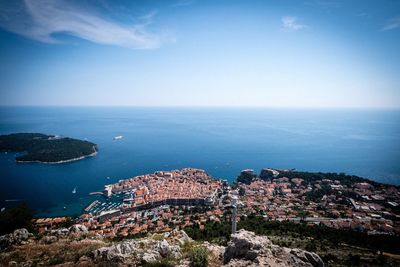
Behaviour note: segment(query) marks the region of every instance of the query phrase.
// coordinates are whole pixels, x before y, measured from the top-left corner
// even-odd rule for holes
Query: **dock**
[[[89,195],[102,195],[105,193],[103,192],[97,191],[99,192],[90,192]]]
[[[97,200],[96,200],[94,201],[85,208],[84,211],[87,212],[98,203],[100,202]]]

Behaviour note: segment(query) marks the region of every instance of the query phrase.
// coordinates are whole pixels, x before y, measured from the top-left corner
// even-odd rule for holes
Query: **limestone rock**
[[[123,261],[126,257],[132,256],[136,249],[136,242],[132,241],[127,241],[109,247],[105,247],[101,248],[98,249],[93,252],[94,259],[98,261],[115,261],[119,262]]]
[[[210,254],[216,258],[218,258],[222,259],[225,251],[225,247],[218,245],[207,242],[203,242],[203,244],[202,245],[208,250]]]
[[[65,236],[69,234],[69,230],[66,228],[57,228],[59,229],[54,229],[50,230],[50,234],[53,235],[57,236],[58,237]]]
[[[145,252],[142,257],[142,260],[140,260],[144,263],[149,263],[157,261],[160,256],[157,252],[152,251],[152,252],[149,253]]]
[[[17,229],[12,233],[1,236],[0,237],[0,250],[4,250],[13,245],[20,244],[26,241],[31,237],[34,235],[30,233],[29,233],[27,229],[23,228],[19,229]]]
[[[165,258],[166,257],[170,256],[174,258],[179,258],[182,256],[180,247],[175,245],[170,245],[167,240],[164,239],[164,240],[158,242],[157,245],[157,249],[160,255]]]
[[[29,237],[33,236],[33,234],[29,233],[27,229],[23,228],[15,230],[12,234],[15,242],[18,243],[22,241],[25,241],[29,239]]]
[[[176,231],[175,238],[177,242],[181,245],[182,245],[186,242],[190,242],[193,241],[186,233],[184,230],[179,230],[181,231],[175,230],[173,231]]]
[[[315,253],[310,252],[299,249],[291,249],[290,252],[292,254],[304,261],[308,261],[314,266],[322,267],[324,265],[320,257]]]
[[[298,249],[292,249],[273,245],[271,241],[265,236],[257,236],[252,232],[241,229],[238,233],[232,235],[232,238],[224,252],[224,266],[287,266],[310,267],[323,267],[324,263],[318,255],[314,253]]]
[[[188,242],[193,241],[187,234],[184,230],[180,230],[180,235],[181,235],[179,239],[180,240],[184,242]]]
[[[74,224],[76,225],[72,225],[69,229],[69,234],[84,234],[88,233],[88,230],[86,226],[79,224]]]
[[[169,251],[168,256],[171,256],[173,258],[181,258],[182,256],[181,249],[180,247],[175,245],[171,245],[169,248]]]
[[[163,240],[162,241],[158,243],[158,250],[161,256],[163,257],[167,257],[169,253],[169,244],[165,239]]]
[[[225,251],[224,256],[224,261],[225,263],[229,262],[232,258],[242,258],[248,260],[254,260],[257,256],[257,255],[261,253],[261,249],[269,247],[273,244],[267,237],[260,236],[256,236],[253,232],[246,231],[242,229],[237,233],[232,235],[231,240],[228,245]]]
[[[169,257],[177,259],[183,258],[180,246],[175,244],[175,239],[169,239],[169,241],[165,239],[159,241],[148,238],[137,240],[129,240],[120,242],[109,247],[103,247],[98,249],[93,252],[93,258],[95,262],[100,263],[100,262],[107,263],[119,264],[123,266],[131,264],[139,264],[152,262]]]
[[[126,240],[110,244],[99,240],[91,256],[80,256],[79,260],[64,262],[60,266],[137,266],[158,261],[162,259],[174,259],[174,264],[180,267],[189,267],[191,263],[188,257],[183,256],[182,250],[184,242],[194,242],[184,231],[176,229],[163,235],[158,234],[148,238]],[[324,263],[317,254],[299,249],[292,249],[275,245],[271,242],[267,236],[257,236],[252,232],[241,230],[232,236],[227,248],[207,242],[201,244],[195,243],[207,249],[209,266],[228,266],[232,267],[251,266],[269,266],[323,267]],[[30,245],[43,244],[49,244],[57,246],[67,244],[74,246],[83,247],[87,244],[93,245],[96,241],[94,235],[89,239],[76,239],[77,236],[87,233],[87,227],[76,223],[68,229],[62,228],[48,231],[46,236],[39,240],[31,239],[32,235],[25,229],[19,229],[10,234],[0,237],[1,248],[8,248],[14,246],[13,249],[20,249],[19,245],[28,242],[22,248]],[[24,266],[30,266],[34,264],[27,258],[25,262],[15,263],[11,258],[7,260],[9,265]],[[38,265],[46,265],[50,257],[44,252]],[[160,235],[163,239],[159,239]]]

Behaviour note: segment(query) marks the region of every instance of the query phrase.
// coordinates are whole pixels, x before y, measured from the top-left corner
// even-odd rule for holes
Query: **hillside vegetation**
[[[82,158],[90,155],[96,152],[96,144],[86,141],[65,137],[59,137],[52,135],[48,135],[37,133],[19,133],[15,134],[5,135],[0,136],[0,151],[11,152],[25,152],[25,154],[16,157],[17,162],[35,162],[54,163],[68,161]]]

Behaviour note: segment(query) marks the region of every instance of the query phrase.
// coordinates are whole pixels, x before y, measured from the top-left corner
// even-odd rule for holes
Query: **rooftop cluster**
[[[116,194],[127,193],[129,194],[129,198],[124,199],[125,207],[137,207],[149,203],[154,204],[159,202],[164,205],[166,201],[189,200],[194,202],[197,201],[201,204],[212,204],[215,199],[218,189],[221,187],[222,181],[212,179],[204,170],[189,168],[184,169],[169,171],[159,171],[152,174],[147,174],[124,180],[112,185],[112,193]]]
[[[286,171],[264,180],[260,179],[254,179],[249,183],[239,183],[238,188],[244,206],[242,212],[246,214],[255,213],[263,215],[267,218],[276,220],[302,221],[311,224],[321,224],[336,228],[344,228],[368,232],[370,234],[389,234],[400,233],[400,193],[398,187],[362,181],[350,183],[339,180],[325,179],[305,180],[306,178],[297,177],[291,178],[285,177]]]

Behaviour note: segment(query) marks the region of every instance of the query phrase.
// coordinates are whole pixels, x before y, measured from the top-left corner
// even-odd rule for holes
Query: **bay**
[[[324,109],[221,108],[151,107],[0,107],[0,134],[23,132],[36,132],[48,134],[57,134],[91,141],[98,144],[99,152],[95,157],[64,164],[16,164],[14,153],[0,153],[0,207],[8,207],[20,201],[28,203],[41,216],[76,215],[96,197],[88,196],[89,192],[102,190],[105,184],[142,174],[185,167],[203,168],[212,176],[233,181],[242,169],[251,168],[259,172],[263,167],[288,168],[310,171],[344,172],[361,176],[385,183],[400,184],[400,110]],[[113,140],[118,135],[124,136],[121,140]],[[71,192],[76,187],[76,194]]]

